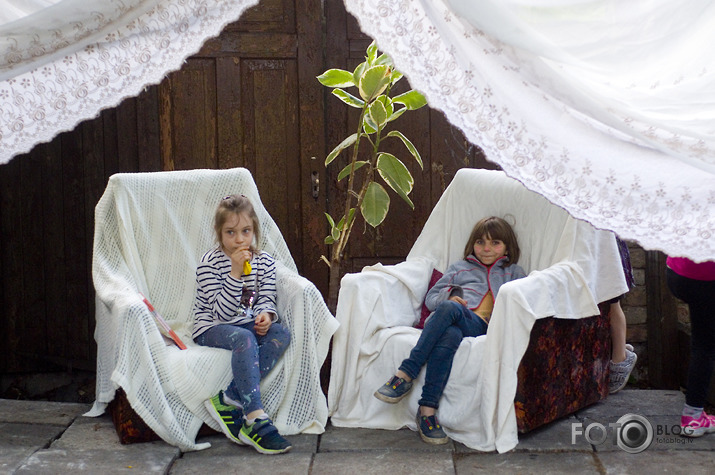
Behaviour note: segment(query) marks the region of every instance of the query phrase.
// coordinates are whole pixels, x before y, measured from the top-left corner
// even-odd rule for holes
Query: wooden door
[[[219,37],[211,40],[178,71],[169,75],[159,86],[159,120],[162,168],[166,170],[245,167],[252,171],[266,208],[277,223],[302,274],[326,291],[327,273],[318,259],[324,251],[322,222],[326,199],[325,190],[318,189],[318,196],[314,198],[312,182],[324,180],[324,171],[312,157],[324,156],[323,117],[323,92],[315,77],[322,72],[322,9],[320,0],[262,0],[260,4],[246,12],[239,21],[228,26]]]

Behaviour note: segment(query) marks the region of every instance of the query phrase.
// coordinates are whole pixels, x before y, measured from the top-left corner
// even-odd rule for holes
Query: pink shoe
[[[681,429],[682,427],[681,435],[689,437],[700,437],[707,433],[711,433],[715,432],[715,417],[708,415],[703,411],[699,419],[695,419],[689,416],[681,416]]]

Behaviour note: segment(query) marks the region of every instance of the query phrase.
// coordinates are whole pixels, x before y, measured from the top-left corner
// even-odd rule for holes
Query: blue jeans
[[[242,404],[244,415],[262,408],[259,384],[260,380],[273,368],[286,349],[290,341],[290,330],[278,323],[273,323],[265,336],[260,336],[255,333],[253,321],[243,325],[218,325],[210,328],[196,338],[195,342],[199,345],[232,350],[231,364],[233,379],[224,393],[230,398]]]
[[[440,303],[433,314],[427,321],[418,342],[412,350],[409,357],[402,362],[399,369],[414,379],[418,376],[422,366],[426,364],[425,380],[419,405],[438,409],[439,401],[450,374],[454,355],[464,337],[474,337],[486,334],[487,330],[487,323],[463,305],[448,300]]]

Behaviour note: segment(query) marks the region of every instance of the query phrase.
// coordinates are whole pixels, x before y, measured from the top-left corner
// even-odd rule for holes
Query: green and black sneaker
[[[266,417],[257,419],[249,426],[246,421],[241,428],[239,436],[243,442],[254,447],[259,452],[265,454],[279,454],[289,451],[292,447],[289,441],[282,437],[270,419]]]
[[[224,394],[221,390],[217,395],[206,401],[204,404],[208,411],[221,428],[222,432],[232,441],[240,445],[245,445],[243,441],[239,438],[239,434],[244,421],[242,409],[232,405],[228,405],[224,403]]]

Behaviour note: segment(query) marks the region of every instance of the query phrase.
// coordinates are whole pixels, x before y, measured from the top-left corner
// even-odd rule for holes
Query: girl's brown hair
[[[474,245],[477,239],[486,236],[491,239],[495,239],[503,241],[506,247],[506,263],[509,265],[517,263],[520,256],[520,251],[515,233],[510,225],[502,218],[491,216],[480,220],[476,223],[471,233],[465,249],[464,256],[465,259],[474,252]]]
[[[214,228],[218,244],[222,246],[222,228],[227,220],[229,215],[233,213],[240,214],[245,212],[252,221],[253,227],[255,245],[250,246],[252,250],[256,252],[260,238],[260,230],[259,221],[253,206],[248,198],[244,195],[238,194],[234,194],[226,197],[221,200],[215,213],[214,224]]]

